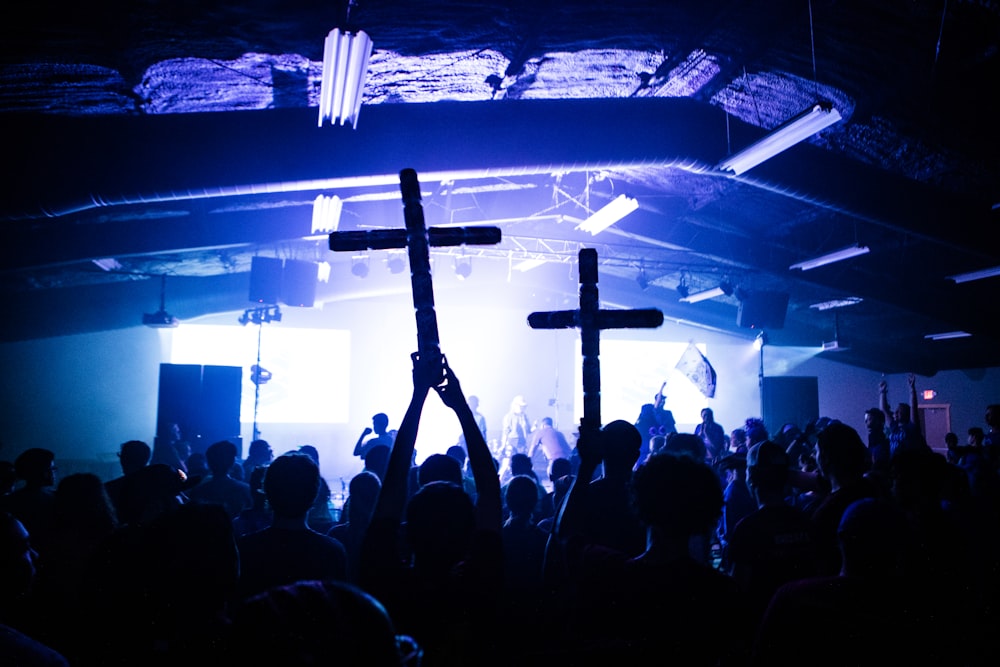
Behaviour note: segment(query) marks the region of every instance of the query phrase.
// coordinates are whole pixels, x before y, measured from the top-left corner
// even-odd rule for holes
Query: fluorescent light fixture
[[[725,295],[726,293],[721,286],[699,292],[697,292],[681,298],[679,301],[687,303],[694,303]]]
[[[963,331],[951,331],[953,332],[948,332],[924,335],[925,340],[926,339],[935,341],[959,338],[970,337],[970,333]]]
[[[342,211],[343,203],[341,199],[335,195],[331,197],[322,195],[318,195],[314,201],[313,208],[312,223],[311,234],[327,234],[337,231]]]
[[[123,267],[117,259],[113,258],[102,258],[100,259],[93,259],[91,262],[106,272],[121,270]]]
[[[958,284],[993,277],[1000,275],[1000,266],[994,267],[977,271],[949,276],[948,279],[953,281]]]
[[[864,300],[859,297],[844,297],[846,298],[833,300],[812,304],[808,307],[823,311],[844,307],[860,303]]]
[[[545,264],[546,260],[538,258],[530,258],[522,261],[512,267],[513,269],[521,272],[525,272],[541,266]]]
[[[865,254],[871,251],[867,246],[855,245],[815,258],[791,265],[790,269],[810,270],[819,267]]]
[[[736,175],[743,173],[842,119],[839,112],[828,103],[819,103],[777,128],[761,139],[719,163],[717,169],[724,171],[730,171]]]
[[[319,127],[327,120],[332,125],[338,124],[343,125],[349,120],[355,130],[356,129],[370,57],[373,45],[368,35],[361,30],[356,33],[342,32],[337,27],[328,33],[325,41],[319,107]]]
[[[595,235],[613,225],[638,208],[637,200],[622,194],[597,211],[577,227],[578,230],[586,231]]]

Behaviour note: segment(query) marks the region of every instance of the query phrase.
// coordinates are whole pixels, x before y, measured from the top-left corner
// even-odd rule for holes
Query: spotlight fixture
[[[454,268],[456,276],[459,280],[464,280],[471,275],[471,258],[462,256],[456,258]]]
[[[646,290],[649,285],[648,279],[642,266],[640,266],[638,273],[636,277],[636,281],[639,286],[641,290]]]
[[[978,280],[999,276],[1000,276],[1000,266],[990,268],[961,274],[950,276],[947,278],[957,284]]]
[[[160,307],[158,311],[152,314],[144,313],[142,317],[142,321],[143,325],[154,328],[174,328],[179,326],[179,320],[167,312],[165,308],[165,295],[166,275],[161,275]]]
[[[342,126],[349,120],[355,130],[356,129],[370,57],[373,46],[369,37],[363,30],[356,33],[341,32],[339,28],[334,28],[325,39],[319,107],[319,126],[322,127],[324,121],[329,121],[331,125],[338,124]]]
[[[386,261],[386,265],[391,274],[398,274],[404,271],[406,264],[404,253],[398,252],[391,252]]]
[[[755,338],[753,342],[753,346],[756,351],[762,350],[765,345],[769,342],[765,331],[760,331]]]
[[[368,276],[369,272],[369,255],[357,255],[352,257],[351,273],[355,276],[362,279]]]
[[[845,248],[789,266],[789,270],[799,269],[804,270],[809,270],[823,266],[869,253],[870,249],[866,246],[856,244]]]
[[[682,273],[679,283],[676,288],[676,290],[681,297],[681,301],[689,297],[690,291],[688,284],[687,285],[686,275]]]
[[[821,102],[783,124],[756,142],[719,163],[717,169],[731,172],[736,175],[740,175],[785,150],[837,122],[842,118],[839,112],[828,102]]]
[[[622,194],[597,211],[577,227],[578,230],[589,232],[595,235],[613,225],[638,208],[637,200]]]

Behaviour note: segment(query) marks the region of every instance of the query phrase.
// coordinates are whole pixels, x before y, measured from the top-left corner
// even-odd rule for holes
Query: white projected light
[[[613,225],[638,208],[637,200],[623,194],[618,196],[608,204],[596,212],[576,228],[579,230],[589,232],[595,235]]]
[[[717,168],[722,171],[729,171],[738,176],[838,121],[842,118],[839,112],[829,104],[816,104],[808,110],[777,128],[761,139],[719,163]]]
[[[319,127],[327,120],[332,124],[344,125],[348,120],[356,130],[369,60],[373,45],[367,34],[363,30],[356,33],[341,32],[339,28],[334,28],[328,35],[325,41],[319,108]]]

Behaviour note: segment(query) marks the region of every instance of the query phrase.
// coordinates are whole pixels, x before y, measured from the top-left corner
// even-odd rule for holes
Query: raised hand
[[[458,380],[446,359],[442,354],[442,362],[444,370],[444,381],[438,384],[433,387],[440,397],[443,403],[448,407],[455,410],[468,404]]]

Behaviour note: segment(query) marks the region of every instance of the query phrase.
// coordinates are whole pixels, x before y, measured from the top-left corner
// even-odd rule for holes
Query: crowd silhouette
[[[1000,480],[1000,405],[986,406],[985,428],[971,426],[965,444],[949,433],[946,455],[930,448],[913,417],[913,401],[890,407],[883,382],[862,434],[835,418],[783,425],[772,435],[755,416],[727,436],[708,407],[693,433],[678,433],[661,395],[639,409],[639,419],[579,429],[574,446],[547,447],[548,470],[540,475],[526,451],[511,452],[503,481],[480,416],[446,357],[412,355],[412,397],[396,432],[379,412],[354,446],[365,468],[350,480],[344,504],[333,511],[315,447],[290,443],[278,456],[267,441],[255,440],[242,462],[233,443],[220,441],[206,448],[204,468],[155,453],[139,439],[120,445],[121,476],[105,480],[86,472],[58,478],[54,452],[37,446],[0,465],[0,663],[12,665],[171,665],[198,660],[231,664],[444,666],[459,665],[785,665],[992,664],[992,632],[1000,618]],[[415,465],[415,443],[425,403],[433,393],[453,412],[463,434],[458,444]]]

